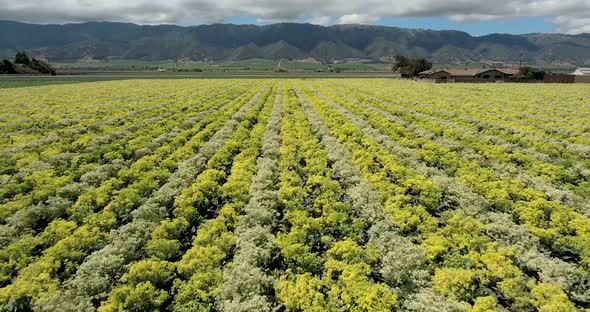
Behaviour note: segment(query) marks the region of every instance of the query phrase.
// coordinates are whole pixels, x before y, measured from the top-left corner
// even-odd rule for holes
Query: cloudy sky
[[[351,23],[372,24],[416,28],[443,29],[456,29],[466,31],[476,35],[498,32],[506,33],[559,32],[575,34],[585,32],[590,33],[590,0],[462,0],[452,1],[430,0],[253,0],[127,0],[123,1],[107,0],[0,0],[0,20],[11,20],[40,23],[55,23],[97,21],[118,21],[145,24],[172,24],[191,25],[223,22],[263,24],[283,21],[306,22],[325,25]]]

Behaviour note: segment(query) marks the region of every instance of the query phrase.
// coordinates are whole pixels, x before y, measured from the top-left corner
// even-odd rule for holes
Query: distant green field
[[[328,78],[337,78],[341,79],[352,78],[399,78],[399,75],[391,72],[378,72],[344,71],[339,73],[333,72],[293,71],[286,73],[276,73],[268,70],[246,71],[228,71],[222,72],[153,72],[113,71],[95,72],[91,74],[66,75],[50,76],[30,76],[8,75],[0,75],[0,89],[52,85],[76,83],[84,83],[102,81],[148,79],[278,79],[282,78],[301,79]]]
[[[130,70],[134,69],[136,70],[152,68],[174,68],[174,61],[171,60],[159,61],[125,60],[113,60],[106,62],[107,61],[85,62],[78,61],[74,62],[52,62],[53,66],[58,69],[99,69],[122,70]]]
[[[186,61],[177,63],[173,60],[148,61],[144,60],[118,60],[86,62],[77,61],[73,62],[52,62],[53,66],[61,73],[114,72],[154,72],[160,69],[168,71],[211,73],[220,74],[218,73],[266,72],[273,71],[279,64],[278,60],[258,59],[250,59],[246,60],[224,61],[209,62],[201,61]],[[378,72],[385,73],[391,71],[391,64],[385,63],[374,63],[366,61],[353,61],[340,63],[329,66],[317,62],[303,61],[281,61],[280,66],[291,72],[326,72],[332,70],[343,72]],[[475,62],[466,64],[434,64],[434,68],[449,68],[453,69],[464,68],[482,68],[482,63]],[[571,73],[575,68],[563,66],[534,66],[541,69],[557,73]]]
[[[93,70],[135,71],[164,69],[169,70],[178,70],[211,72],[244,71],[268,71],[272,70],[278,66],[279,62],[274,60],[258,59],[250,59],[248,60],[209,62],[197,61],[179,62],[178,64],[173,60],[153,61],[131,60],[119,60],[88,62],[56,62],[52,64],[59,70],[64,71]],[[333,69],[337,69],[341,71],[358,71],[369,72],[384,71],[388,70],[388,65],[384,64],[372,64],[365,62],[355,61],[331,65]],[[330,67],[317,62],[297,61],[282,61],[280,65],[290,71],[327,71]]]
[[[80,76],[56,76],[58,77],[42,76],[35,77],[29,76],[4,76],[0,75],[0,89],[9,88],[29,87],[38,86],[54,85],[63,84],[67,84],[85,82],[103,81],[108,80],[116,80],[109,77],[100,77],[94,76],[90,77]]]
[[[46,79],[24,80],[19,79],[17,80],[11,80],[1,77],[0,80],[0,89],[7,88],[29,87],[34,86],[54,85],[59,84],[65,84],[79,82],[72,80],[52,80]]]

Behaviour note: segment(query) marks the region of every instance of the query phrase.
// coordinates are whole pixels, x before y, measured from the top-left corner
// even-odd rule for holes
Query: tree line
[[[27,70],[21,69],[24,67],[36,72],[44,74],[55,75],[56,71],[48,62],[29,57],[25,51],[17,51],[13,63],[8,59],[3,59],[0,63],[0,74],[12,74],[27,73]]]
[[[432,69],[433,63],[423,58],[409,58],[402,55],[395,55],[393,62],[392,69],[395,73],[399,71],[404,78],[409,78],[418,76],[420,72]]]

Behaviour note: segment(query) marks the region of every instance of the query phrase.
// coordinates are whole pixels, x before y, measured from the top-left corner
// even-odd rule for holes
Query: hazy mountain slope
[[[95,22],[78,24],[52,25],[41,25],[4,21],[0,21],[0,57],[11,57],[17,49],[25,49],[35,56],[58,60],[79,59],[90,56],[95,59],[116,58],[153,60],[189,58],[196,60],[209,59],[219,60],[228,59],[266,58],[271,59],[283,58],[294,59],[310,57],[326,61],[350,58],[378,59],[395,54],[427,57],[438,63],[458,63],[466,61],[492,60],[496,61],[517,62],[522,54],[524,61],[538,63],[553,63],[564,62],[574,64],[590,63],[590,35],[538,34],[517,35],[497,34],[475,37],[461,31],[442,31],[407,29],[391,27],[358,25],[340,25],[328,27],[308,24],[285,23],[262,26],[248,25],[219,24],[185,27],[170,25],[144,26],[127,23]]]

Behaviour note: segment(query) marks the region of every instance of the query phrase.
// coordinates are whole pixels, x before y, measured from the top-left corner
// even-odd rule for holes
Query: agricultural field
[[[59,72],[78,71],[131,71],[154,70],[159,68],[171,70],[193,71],[198,70],[208,73],[231,72],[250,72],[265,71],[270,72],[279,65],[279,61],[268,59],[258,59],[216,61],[214,62],[194,61],[188,61],[176,63],[174,60],[160,61],[120,60],[85,62],[80,61],[72,62],[55,62],[54,65]],[[391,64],[377,63],[369,63],[361,61],[349,61],[335,64],[332,64],[332,68],[352,72],[391,72]],[[313,62],[304,60],[286,61],[280,61],[282,67],[292,72],[312,72],[318,70],[327,70],[328,66],[323,65],[317,61]]]
[[[516,84],[434,84],[388,79],[181,79],[173,80],[122,80],[0,89],[0,308],[9,311],[469,311],[590,311],[590,87],[583,85]]]

